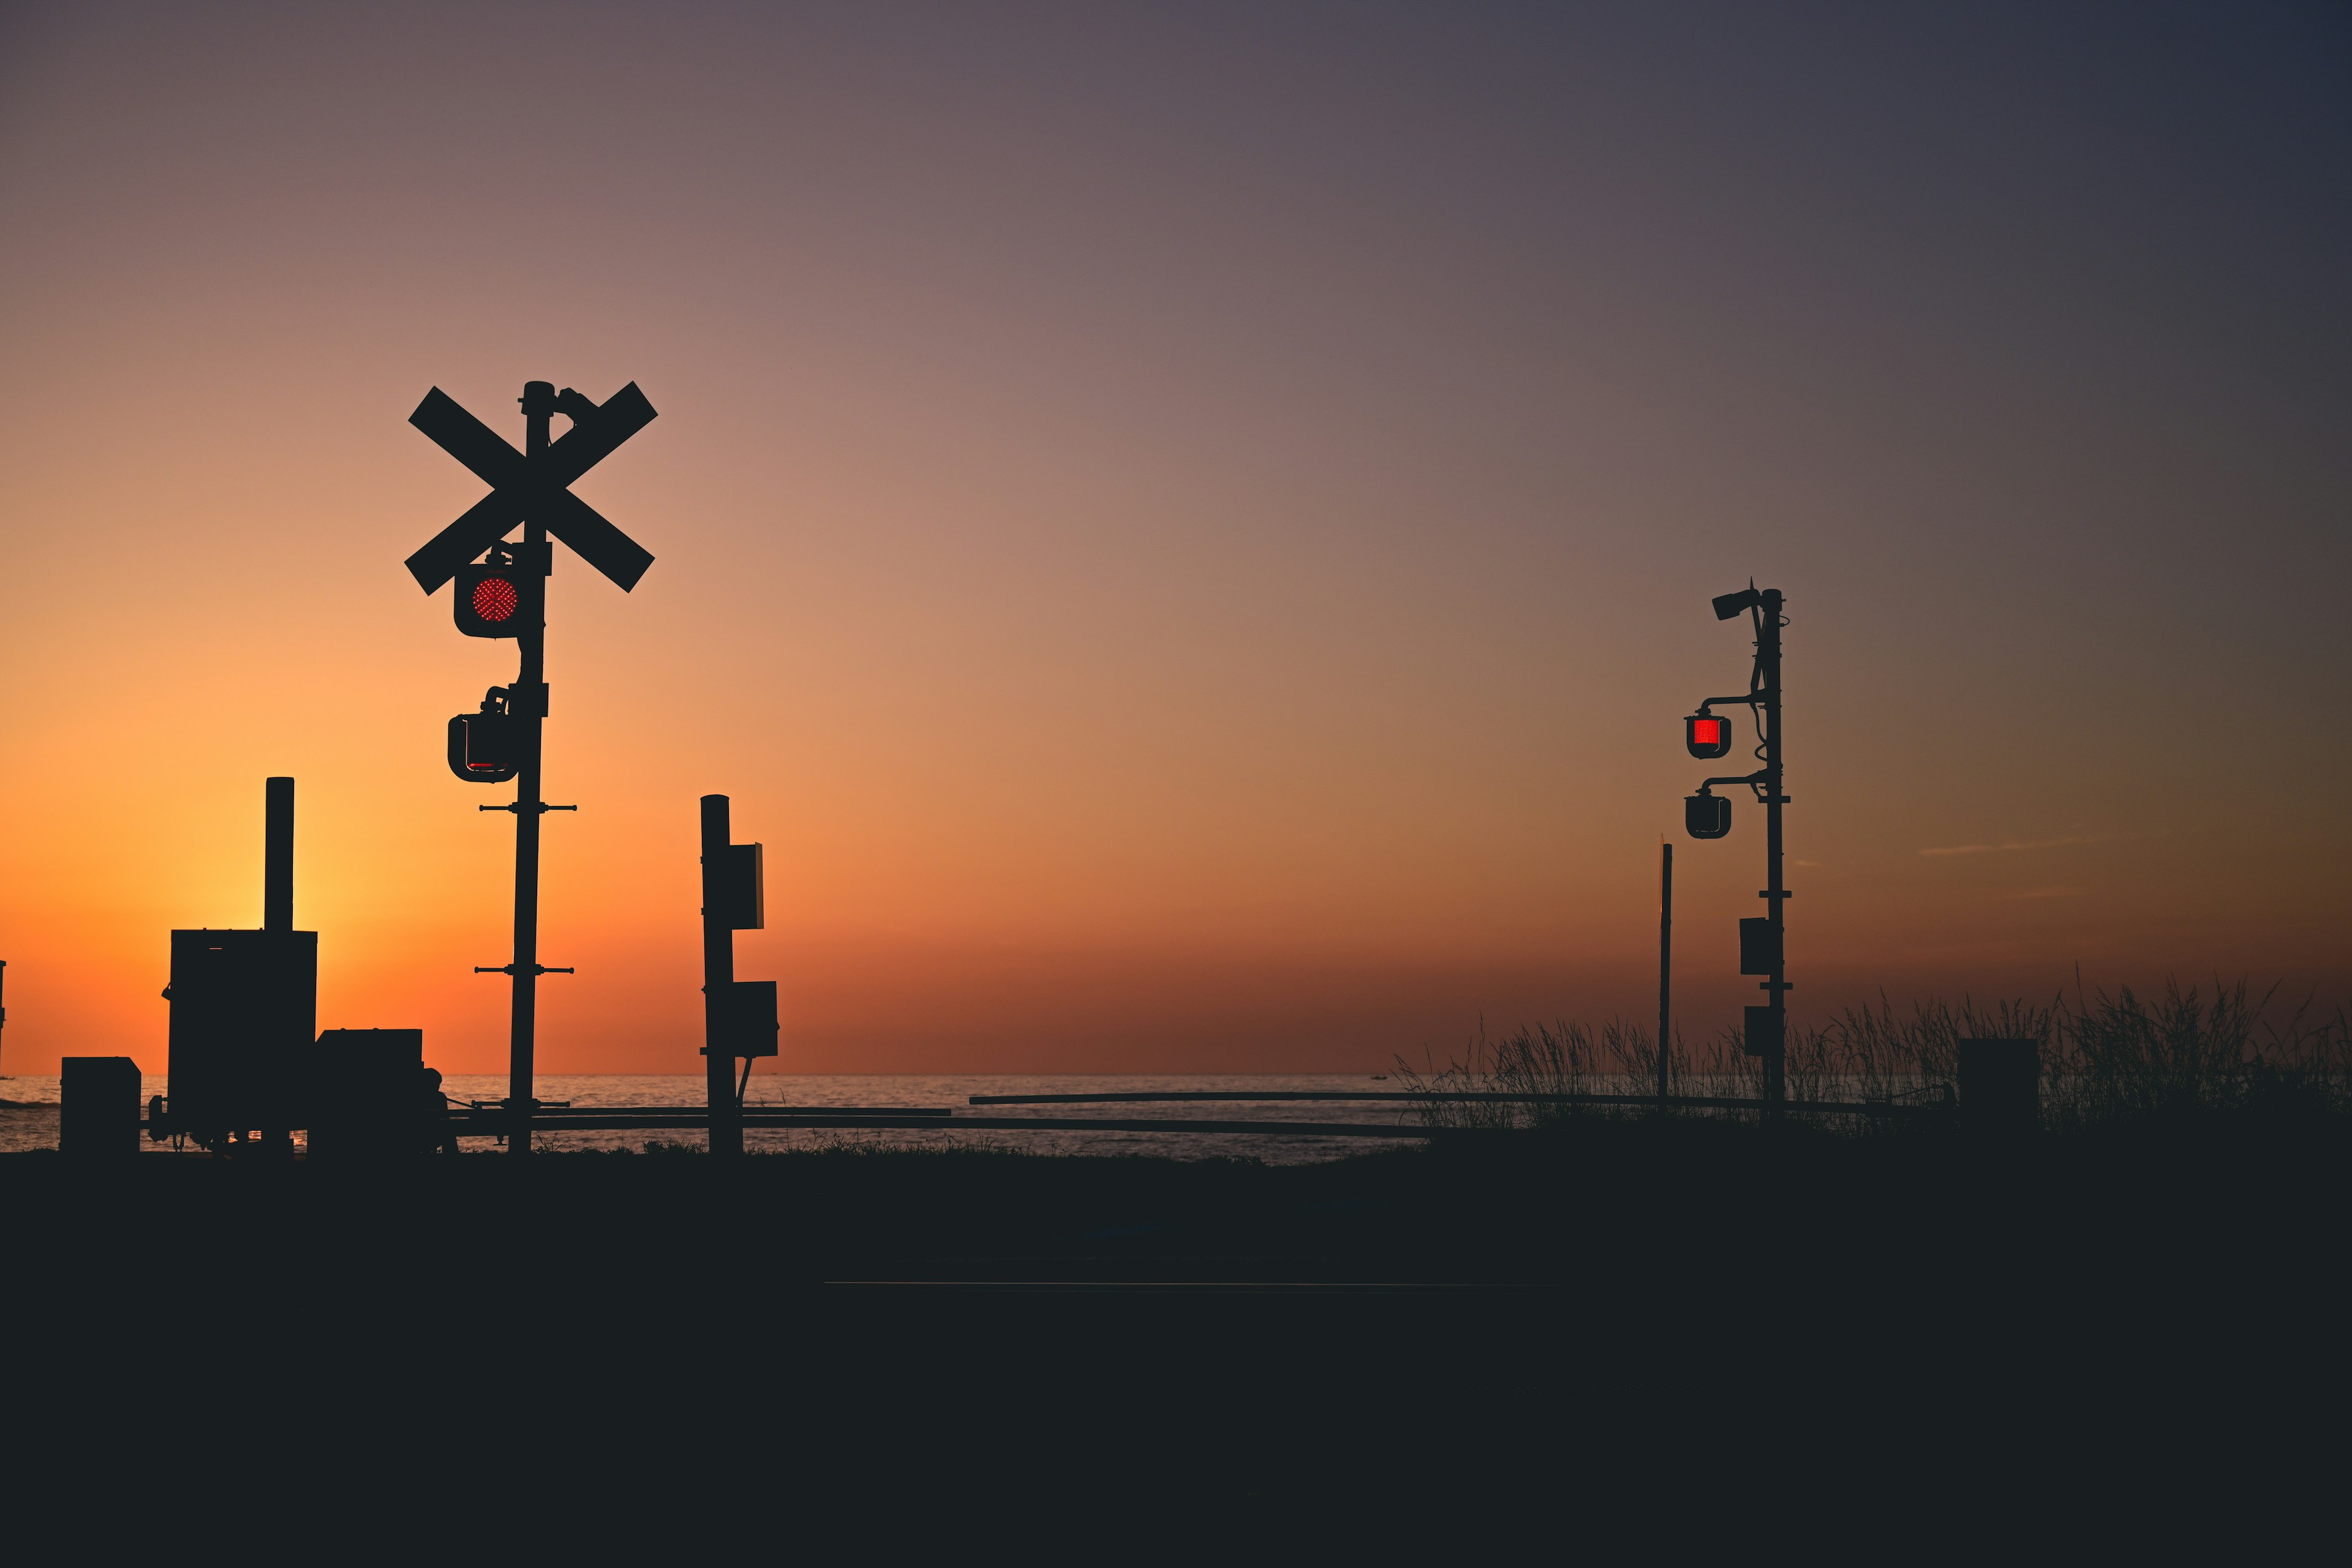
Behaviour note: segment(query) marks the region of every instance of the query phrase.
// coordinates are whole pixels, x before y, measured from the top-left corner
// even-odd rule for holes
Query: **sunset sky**
[[[1800,1019],[1877,996],[2023,994],[2238,975],[2335,1002],[2351,992],[2352,19],[2341,6],[113,5],[0,7],[0,958],[8,961],[0,1072],[49,1073],[60,1054],[128,1054],[163,1071],[170,929],[259,924],[264,776],[299,779],[297,925],[321,933],[320,1026],[419,1026],[445,1071],[503,1069],[509,926],[512,823],[443,765],[443,723],[514,674],[512,645],[463,638],[400,564],[483,488],[405,422],[436,384],[519,445],[520,384],[646,391],[660,416],[577,488],[657,558],[627,595],[561,550],[550,597],[549,800],[543,950],[542,1071],[699,1071],[697,796],[731,795],[738,838],[766,844],[768,930],[738,938],[738,974],[782,983],[784,1071],[1369,1071],[1533,1018],[1654,1017],[1658,844],[1677,842],[1677,984],[1685,1030],[1712,1034],[1743,1004],[1734,921],[1761,911],[1762,812],[1743,796],[1725,841],[1683,838],[1681,714],[1747,682],[1750,637],[1706,602],[1749,581],[1787,592],[1792,1004]]]

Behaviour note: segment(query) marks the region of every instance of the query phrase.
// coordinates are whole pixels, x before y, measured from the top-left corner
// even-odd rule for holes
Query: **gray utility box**
[[[173,1131],[208,1146],[231,1134],[282,1134],[308,1124],[307,1069],[316,1030],[318,941],[316,932],[270,930],[197,930],[172,931],[168,1078],[170,1125]]]
[[[112,1158],[134,1156],[140,1152],[142,1076],[135,1061],[128,1057],[64,1058],[61,1063],[59,1152],[68,1156]]]
[[[419,1152],[433,1143],[445,1102],[428,1083],[422,1058],[422,1029],[330,1029],[319,1035],[312,1060],[308,1146],[312,1158],[377,1158]]]

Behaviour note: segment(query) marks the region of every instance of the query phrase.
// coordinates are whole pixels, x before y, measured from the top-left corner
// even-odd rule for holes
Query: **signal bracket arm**
[[[520,812],[522,808],[519,802],[503,805],[487,805],[477,807],[479,812]],[[551,805],[543,803],[537,803],[534,809],[536,814],[542,815],[551,811],[575,811],[579,809],[576,805]]]

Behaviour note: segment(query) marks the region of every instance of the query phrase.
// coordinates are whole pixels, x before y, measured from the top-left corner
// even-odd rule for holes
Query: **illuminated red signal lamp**
[[[1716,759],[1727,755],[1732,748],[1731,721],[1705,713],[1686,716],[1686,748],[1693,758]]]
[[[541,624],[543,576],[522,569],[520,563],[471,565],[459,569],[453,581],[455,619],[457,629],[467,636],[497,638],[513,637]]]
[[[1731,826],[1731,802],[1728,797],[1716,796],[1703,787],[1700,793],[1685,799],[1685,829],[1694,839],[1719,839],[1727,835]]]

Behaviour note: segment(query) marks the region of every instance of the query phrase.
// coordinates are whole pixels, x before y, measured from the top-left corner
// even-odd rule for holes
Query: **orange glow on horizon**
[[[320,1027],[418,1026],[444,1072],[503,1071],[509,920],[513,796],[450,775],[445,726],[517,676],[513,642],[462,636],[400,563],[484,487],[404,421],[436,384],[514,443],[526,378],[605,396],[634,379],[660,415],[574,488],[657,558],[628,595],[559,547],[549,593],[548,801],[541,956],[544,1071],[699,1071],[697,796],[730,794],[738,840],[766,843],[768,930],[738,937],[738,975],[782,983],[783,1071],[1374,1071],[1538,1018],[1654,1017],[1658,834],[1674,835],[1676,1016],[1696,1036],[1738,1019],[1737,920],[1758,911],[1763,819],[1744,789],[1720,843],[1684,838],[1681,803],[1707,773],[1674,731],[1700,700],[1747,689],[1751,630],[1707,606],[1750,579],[1788,591],[1791,1001],[1800,1021],[1886,994],[1987,995],[2245,974],[2326,1002],[2352,996],[2352,833],[2333,804],[2352,744],[2307,717],[2336,699],[2347,544],[2336,352],[2335,142],[2139,113],[2093,66],[2005,87],[2048,121],[2018,146],[1981,122],[1982,83],[1927,47],[1839,66],[1802,23],[1727,16],[1711,66],[1662,23],[1530,17],[1364,19],[1350,48],[1280,18],[1101,16],[1066,27],[589,8],[561,33],[428,5],[400,17],[152,14],[121,30],[62,8],[0,49],[10,374],[0,384],[0,957],[8,961],[0,1073],[119,1051],[163,1071],[169,931],[259,923],[264,776],[299,779],[296,924],[321,934]]]

